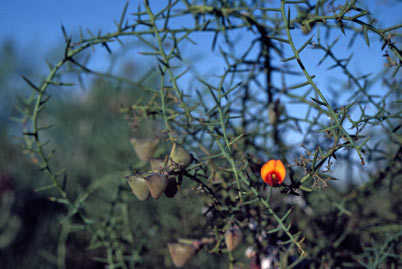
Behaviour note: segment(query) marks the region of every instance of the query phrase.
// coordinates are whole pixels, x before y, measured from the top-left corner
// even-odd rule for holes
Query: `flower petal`
[[[270,160],[264,164],[261,169],[261,176],[264,182],[272,186],[275,186],[281,184],[285,178],[286,174],[286,170],[281,160]]]

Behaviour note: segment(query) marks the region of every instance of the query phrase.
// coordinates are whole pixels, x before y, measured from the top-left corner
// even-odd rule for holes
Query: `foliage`
[[[73,267],[86,262],[89,266],[106,265],[110,268],[156,268],[174,266],[168,254],[174,256],[174,240],[181,250],[191,245],[198,252],[190,267],[220,267],[263,268],[267,265],[284,268],[401,267],[400,189],[401,185],[401,113],[400,106],[402,53],[398,43],[400,25],[382,28],[374,16],[358,1],[346,1],[340,4],[330,1],[282,1],[278,3],[259,1],[169,1],[159,12],[145,0],[137,12],[127,15],[128,3],[113,33],[88,34],[73,38],[63,28],[66,44],[63,58],[55,64],[49,64],[49,74],[39,83],[22,76],[34,92],[19,105],[26,155],[47,177],[47,183],[35,189],[59,205],[55,210],[59,226],[53,224],[48,232],[55,241],[42,251],[50,266]],[[171,180],[179,190],[168,197],[140,202],[133,196],[123,176],[134,174],[149,176],[152,169],[147,159],[148,155],[165,160],[161,168],[153,171]],[[339,42],[349,43],[349,51],[356,52],[360,47],[354,43],[361,39],[372,48],[379,38],[383,47],[372,50],[377,54],[385,53],[386,66],[370,74],[359,74],[351,68],[352,54],[344,58],[336,47]],[[260,179],[260,167],[270,159],[280,159],[286,165],[287,179],[279,187],[271,188]],[[151,66],[146,70],[116,72],[114,67],[130,48],[150,60]],[[211,46],[211,55],[218,58],[216,70],[200,73],[205,66],[196,56],[198,34],[203,34],[203,43]],[[101,48],[112,54],[108,71],[97,71],[92,66],[91,51]],[[74,85],[74,79],[83,87],[89,82],[91,89],[78,96],[80,102],[58,89]],[[338,78],[323,86],[324,77],[315,67],[326,65]],[[191,165],[180,165],[183,159],[174,154],[176,146],[181,145],[183,154],[191,153]],[[341,184],[332,184],[338,177]],[[365,181],[354,180],[358,175]]]

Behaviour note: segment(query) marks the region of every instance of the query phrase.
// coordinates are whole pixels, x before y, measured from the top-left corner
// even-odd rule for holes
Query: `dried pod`
[[[169,252],[173,262],[176,267],[181,267],[185,265],[195,254],[196,253],[196,249],[193,244],[179,243],[168,243]]]
[[[311,29],[310,25],[306,24],[303,24],[301,28],[303,34],[306,35],[310,33],[311,31]]]
[[[129,176],[124,176],[124,177],[127,181],[133,193],[140,201],[144,201],[148,199],[150,195],[150,192],[147,185],[145,178],[140,175],[131,175]]]
[[[130,141],[137,155],[140,159],[140,160],[145,161],[149,160],[152,156],[155,151],[156,147],[159,143],[159,139],[151,139],[143,138],[145,139],[137,138],[131,138]]]
[[[168,184],[168,180],[166,176],[162,174],[158,174],[154,173],[156,174],[152,174],[146,177],[146,183],[150,192],[151,196],[155,199],[158,199],[165,190]]]
[[[306,35],[310,33],[314,27],[315,26],[315,22],[311,23],[303,23],[301,29],[303,34]]]
[[[178,191],[178,183],[176,182],[176,178],[173,174],[173,176],[168,176],[168,184],[164,192],[166,196],[170,198],[175,196]]]
[[[166,163],[166,159],[155,158],[151,158],[149,159],[151,167],[151,168],[155,173],[159,173],[165,169]]]
[[[192,155],[187,151],[179,144],[178,143],[174,143],[170,153],[168,166],[171,167],[178,167],[179,169],[183,169],[187,167],[192,161]]]
[[[225,242],[227,247],[230,252],[237,248],[237,246],[241,243],[242,239],[242,233],[239,227],[237,226],[233,226],[226,231],[225,236]]]
[[[277,109],[276,109],[274,104],[270,104],[269,107],[268,111],[269,113],[268,118],[269,116],[269,121],[272,125],[276,124],[277,120],[278,120],[278,116]]]

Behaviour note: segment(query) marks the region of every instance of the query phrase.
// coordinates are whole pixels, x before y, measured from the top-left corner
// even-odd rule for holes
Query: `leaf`
[[[326,107],[327,105],[323,102],[315,98],[311,97],[310,97],[312,100],[318,104]]]
[[[301,190],[308,192],[312,192],[313,190],[310,188],[303,185],[302,185],[298,188]]]
[[[365,40],[368,47],[370,46],[370,44],[367,32],[367,26],[363,26],[363,31]]]
[[[276,40],[281,42],[288,43],[289,45],[289,40],[279,37],[271,36],[267,36],[268,38]]]
[[[281,59],[282,62],[285,62],[290,61],[296,59],[296,56],[292,56],[284,59]]]
[[[31,87],[35,90],[40,93],[40,90],[36,85],[23,75],[21,75],[25,82]]]

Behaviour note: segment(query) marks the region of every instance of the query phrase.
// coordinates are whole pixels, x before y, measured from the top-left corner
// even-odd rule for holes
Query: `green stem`
[[[315,91],[327,108],[332,118],[335,122],[335,124],[341,131],[345,136],[351,145],[357,153],[361,161],[362,165],[366,164],[362,155],[359,147],[355,144],[353,140],[343,127],[339,122],[337,114],[335,112],[329,104],[324,96],[318,87],[314,82],[312,78],[306,69],[299,56],[299,52],[294,43],[292,36],[290,32],[290,27],[288,24],[288,19],[285,14],[285,0],[281,0],[281,12],[282,16],[285,26],[286,33],[292,50],[295,58],[306,78]]]

